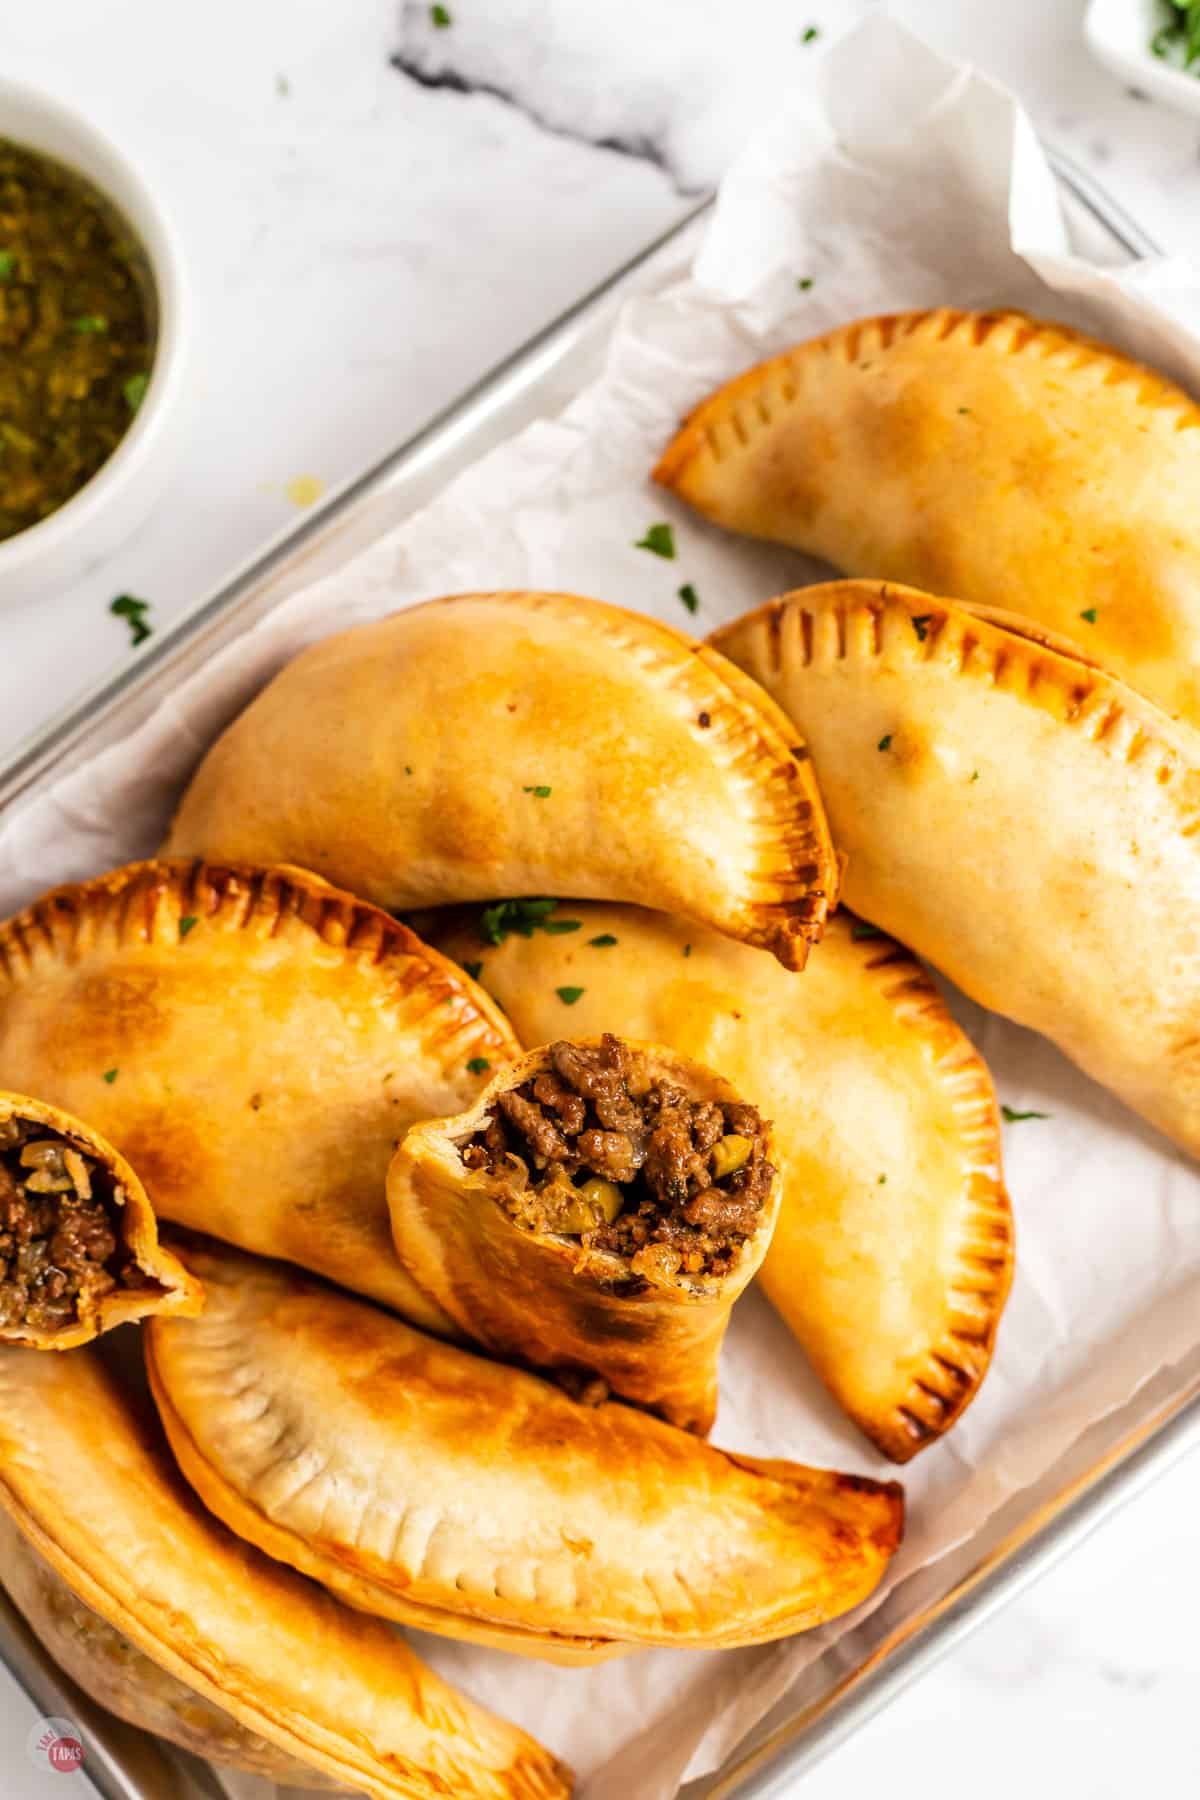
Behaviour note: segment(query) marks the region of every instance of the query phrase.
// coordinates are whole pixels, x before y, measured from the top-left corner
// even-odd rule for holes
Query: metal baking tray
[[[818,1660],[716,1773],[686,1785],[685,1800],[766,1800],[793,1790],[799,1776],[982,1622],[1025,1588],[1200,1440],[1200,1342],[1185,1363],[1156,1375],[1125,1407],[1097,1423],[1038,1485],[1015,1496],[965,1544],[912,1576]],[[184,678],[288,593],[325,572],[431,497],[453,475],[534,418],[557,410],[598,368],[608,328],[623,301],[686,262],[711,201],[704,202],[372,469],[345,485],[299,527],[277,538],[128,667],[61,713],[0,765],[0,807],[8,807],[127,734]],[[96,1709],[56,1670],[0,1594],[0,1658],[43,1713],[74,1717],[87,1738],[86,1779],[105,1800],[166,1800],[185,1791],[181,1772],[187,1768],[191,1795],[216,1793],[210,1772],[182,1754],[168,1761],[155,1742]],[[1048,148],[1075,247],[1110,266],[1156,253],[1156,245],[1086,172]]]

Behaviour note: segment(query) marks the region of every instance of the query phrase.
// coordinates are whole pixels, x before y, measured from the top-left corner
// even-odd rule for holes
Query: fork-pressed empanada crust
[[[905,588],[861,580],[800,590],[719,631],[722,647],[774,693],[807,732],[840,848],[848,852],[847,903],[945,971],[976,1001],[1050,1037],[1083,1069],[1195,1155],[1200,1145],[1200,737],[1108,673],[955,604]]]
[[[855,1606],[874,1589],[899,1541],[903,1499],[897,1485],[728,1454],[623,1403],[580,1407],[547,1381],[424,1336],[404,1322],[279,1265],[258,1264],[217,1246],[187,1258],[207,1287],[207,1311],[193,1324],[154,1330],[147,1340],[152,1387],[179,1463],[210,1508],[243,1535],[361,1605],[388,1612],[398,1598],[533,1632],[606,1637],[627,1644],[714,1647],[766,1641],[814,1626]]]
[[[497,947],[482,946],[473,920],[432,927],[435,942],[457,959],[483,962],[478,980],[500,1001],[524,1041],[542,1041],[558,1027],[563,984],[583,989],[572,1010],[573,1029],[650,1037],[720,1069],[773,1120],[784,1179],[782,1207],[758,1278],[834,1396],[869,1437],[894,1460],[904,1461],[949,1427],[976,1393],[985,1373],[1012,1275],[1012,1220],[1002,1180],[999,1119],[988,1071],[918,963],[898,946],[842,915],[833,919],[802,977],[794,976],[764,954],[683,921],[635,908],[576,903],[579,931],[560,935],[509,936]]]
[[[112,1140],[141,1176],[159,1216],[308,1267],[402,1311],[425,1328],[454,1335],[454,1326],[406,1277],[391,1243],[384,1184],[393,1147],[409,1123],[467,1105],[487,1080],[477,1065],[497,1066],[519,1050],[499,1011],[460,970],[390,917],[302,871],[152,861],[54,891],[0,927],[0,1083],[31,1090],[76,1113]]]
[[[351,1610],[230,1534],[207,1513],[176,1471],[157,1424],[91,1348],[53,1357],[0,1348],[0,1503],[38,1553],[83,1602],[167,1672],[282,1751],[379,1800],[553,1800],[570,1792],[568,1773],[524,1733],[455,1693],[388,1628]]]
[[[1108,667],[1171,711],[1200,724],[1200,544],[1194,524],[1200,486],[1200,407],[1176,385],[1110,347],[1066,327],[1010,310],[977,313],[946,308],[861,320],[802,344],[735,379],[697,407],[655,470],[656,479],[718,524],[821,556],[849,574],[893,579],[970,602],[1019,610],[1095,651]]]
[[[728,1272],[719,1276],[653,1269],[636,1287],[627,1263],[610,1253],[584,1248],[580,1238],[520,1228],[498,1200],[493,1178],[465,1167],[459,1149],[494,1116],[497,1094],[516,1089],[552,1065],[548,1047],[508,1064],[466,1113],[409,1128],[388,1171],[387,1191],[396,1249],[408,1271],[465,1333],[495,1355],[578,1377],[599,1377],[615,1395],[636,1402],[685,1429],[708,1433],[716,1416],[718,1358],[734,1303],[760,1267],[775,1228],[782,1184],[769,1125],[765,1158],[776,1171],[753,1232],[733,1251]],[[754,1102],[753,1092],[740,1092],[699,1061],[622,1033],[623,1042],[640,1064],[639,1075],[665,1080],[698,1101]]]
[[[231,1714],[168,1672],[93,1609],[84,1604],[48,1562],[34,1550],[8,1513],[0,1509],[0,1581],[47,1653],[71,1681],[99,1705],[132,1724],[208,1760],[301,1787],[328,1789],[341,1786],[341,1782],[294,1758],[238,1722]]]
[[[120,1282],[106,1295],[80,1298],[74,1322],[60,1326],[31,1325],[25,1317],[0,1323],[0,1343],[19,1343],[32,1348],[62,1350],[78,1347],[117,1325],[136,1321],[156,1312],[178,1312],[193,1316],[203,1305],[203,1295],[198,1283],[171,1252],[159,1243],[156,1218],[140,1179],[130,1165],[91,1127],[56,1107],[23,1094],[0,1092],[0,1129],[11,1119],[36,1126],[92,1161],[110,1183],[111,1220],[118,1243],[137,1273],[131,1283]]]
[[[804,747],[774,706],[716,653],[649,617],[572,595],[517,592],[455,596],[411,608],[320,642],[290,663],[218,740],[198,769],[172,827],[167,852],[302,863],[393,912],[453,901],[561,894],[636,900],[687,914],[775,952],[787,965],[799,967],[836,899],[837,868]]]

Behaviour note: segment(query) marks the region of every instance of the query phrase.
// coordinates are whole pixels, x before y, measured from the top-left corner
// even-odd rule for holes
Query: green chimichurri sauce
[[[54,513],[100,468],[122,440],[142,399],[153,360],[155,325],[152,284],[144,251],[115,207],[80,175],[37,152],[0,137],[0,541]]]

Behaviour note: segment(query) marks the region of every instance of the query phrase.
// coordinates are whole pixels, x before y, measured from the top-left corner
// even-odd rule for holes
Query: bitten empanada
[[[158,1216],[303,1265],[401,1310],[426,1328],[453,1334],[453,1325],[405,1276],[392,1245],[383,1183],[395,1143],[409,1123],[470,1104],[495,1066],[519,1051],[496,1007],[455,967],[394,920],[299,870],[267,870],[176,862],[138,864],[54,891],[0,927],[0,1083],[34,1091],[73,1112],[111,1140],[139,1173]]]
[[[80,1601],[162,1670],[267,1744],[378,1800],[557,1800],[570,1792],[569,1773],[525,1734],[459,1695],[421,1662],[394,1631],[349,1609],[225,1531],[186,1487],[148,1410],[91,1348],[53,1357],[0,1348],[0,1504],[35,1551]],[[196,1726],[207,1737],[207,1717]]]
[[[843,582],[807,589],[771,603],[718,632],[723,648],[775,694],[807,731],[839,844],[849,855],[846,897],[851,906],[942,969],[976,1001],[1050,1037],[1077,1064],[1194,1155],[1200,1145],[1200,737],[1114,677],[1022,626],[910,590],[872,582]]]
[[[848,574],[893,579],[972,603],[1010,608],[1082,643],[1120,676],[1170,710],[1200,724],[1200,545],[1194,520],[1200,481],[1200,406],[1163,376],[1077,331],[1011,310],[972,312],[946,308],[856,321],[765,362],[718,390],[695,410],[654,471],[657,480],[718,524],[821,556]]]
[[[57,1350],[73,1348],[116,1326],[159,1312],[195,1314],[204,1303],[200,1286],[173,1254],[159,1244],[156,1219],[139,1177],[124,1159],[90,1127],[53,1106],[24,1095],[0,1092],[0,1342]]]
[[[427,603],[320,642],[290,663],[218,740],[199,767],[172,827],[166,852],[299,863],[394,912],[447,902],[565,894],[632,900],[675,910],[770,950],[798,968],[836,900],[837,868],[804,747],[772,704],[714,651],[645,616],[572,595],[518,592],[463,595]]]
[[[259,1264],[216,1246],[187,1258],[207,1287],[207,1309],[196,1322],[150,1328],[148,1362],[153,1390],[179,1464],[208,1506],[237,1532],[369,1611],[406,1618],[412,1604],[537,1635],[600,1637],[627,1644],[714,1647],[763,1642],[809,1628],[853,1608],[875,1588],[900,1540],[903,1512],[899,1486],[721,1452],[643,1412],[617,1402],[582,1407],[546,1380],[426,1337],[396,1318],[279,1265]]]
[[[636,908],[575,903],[569,910],[575,929],[482,946],[475,921],[459,918],[433,931],[440,948],[472,965],[527,1043],[543,1040],[561,1025],[563,987],[574,993],[572,1028],[594,1033],[607,1029],[667,1044],[722,1071],[771,1116],[784,1180],[779,1217],[758,1278],[833,1395],[865,1433],[893,1460],[904,1461],[947,1429],[972,1399],[987,1370],[1012,1271],[1012,1221],[1002,1179],[999,1119],[988,1071],[920,966],[894,942],[843,913],[833,920],[802,976],[783,970],[772,958],[684,921]]]
[[[762,1263],[778,1214],[781,1183],[769,1122],[720,1075],[670,1050],[609,1036],[553,1042],[501,1070],[468,1112],[409,1128],[388,1172],[388,1198],[397,1253],[410,1274],[469,1336],[499,1356],[554,1371],[575,1391],[603,1397],[606,1389],[658,1413],[674,1424],[705,1435],[716,1417],[718,1356],[733,1304]]]
[[[276,1782],[317,1789],[341,1787],[341,1782],[294,1758],[241,1723],[233,1715],[166,1670],[80,1598],[24,1536],[8,1513],[0,1509],[0,1582],[50,1657],[75,1685],[111,1713],[206,1760],[268,1777]]]

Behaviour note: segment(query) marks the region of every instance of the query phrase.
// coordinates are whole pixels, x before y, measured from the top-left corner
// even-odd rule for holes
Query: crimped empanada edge
[[[0,925],[0,992],[33,980],[44,963],[82,963],[96,946],[141,942],[176,949],[181,956],[202,954],[203,936],[182,922],[189,919],[224,932],[273,937],[290,914],[313,933],[315,939],[359,964],[379,967],[400,1001],[421,990],[424,1003],[418,1019],[427,1026],[432,1044],[453,1039],[456,1060],[478,1055],[502,1061],[520,1052],[514,1035],[496,1004],[456,965],[384,911],[293,865],[262,866],[197,858],[167,858],[138,861],[91,879],[60,885]],[[407,964],[397,975],[386,967],[394,956]]]
[[[386,1587],[342,1561],[332,1552],[327,1555],[240,1492],[202,1450],[171,1397],[158,1366],[154,1334],[146,1332],[145,1359],[148,1380],[157,1412],[179,1469],[210,1511],[232,1532],[301,1575],[325,1585],[347,1603],[380,1618],[433,1633],[571,1667],[591,1665],[627,1653],[638,1646],[600,1637],[569,1637],[478,1617],[465,1610],[461,1615],[406,1600],[402,1592]]]
[[[429,607],[449,606],[462,599],[498,599],[508,606],[571,618],[586,610],[590,625],[678,702],[682,721],[703,733],[707,753],[742,787],[740,799],[752,833],[754,864],[744,872],[755,891],[707,921],[738,939],[772,951],[787,968],[803,968],[809,946],[819,940],[827,915],[836,908],[839,874],[808,749],[772,698],[710,646],[649,615],[589,597],[554,591],[511,590],[488,594],[455,594],[424,603]]]
[[[930,1045],[937,1079],[949,1102],[967,1163],[968,1181],[960,1199],[961,1241],[954,1284],[948,1290],[946,1315],[906,1385],[889,1407],[854,1410],[855,1421],[892,1461],[903,1464],[950,1429],[975,1398],[990,1365],[1000,1321],[1011,1288],[1015,1259],[1015,1226],[1002,1172],[1002,1140],[999,1114],[991,1077],[983,1058],[955,1024],[930,976],[903,946],[883,935],[855,943],[866,972],[904,1028]]]
[[[299,1761],[312,1761],[343,1778],[348,1771],[369,1784],[368,1791],[380,1791],[370,1769],[356,1766],[335,1746],[307,1742],[303,1730],[328,1738],[327,1729],[314,1725],[309,1713],[292,1712],[264,1699],[261,1681],[250,1691],[241,1669],[230,1663],[211,1670],[185,1654],[182,1616],[171,1619],[172,1639],[159,1635],[124,1609],[121,1600],[85,1568],[62,1540],[52,1536],[14,1493],[0,1471],[0,1500],[25,1539],[83,1602],[174,1677],[231,1713],[241,1724],[261,1733],[263,1724]]]
[[[1173,415],[1177,428],[1200,426],[1200,408],[1183,389],[1152,369],[1062,322],[1037,320],[1015,308],[974,311],[945,307],[894,314],[877,315],[842,325],[763,360],[716,389],[691,410],[651,474],[654,481],[711,516],[720,516],[720,502],[694,489],[701,470],[743,454],[798,401],[805,373],[827,356],[853,366],[862,355],[883,356],[896,345],[918,338],[933,346],[949,342],[1000,357],[1071,357],[1061,373],[1068,375],[1091,369],[1106,392],[1131,388],[1132,404]]]
[[[774,676],[782,673],[784,618],[789,613],[798,614],[798,629],[788,634],[788,652],[799,649],[802,668],[817,660],[816,623],[820,617],[832,616],[836,632],[835,659],[843,664],[858,660],[865,668],[883,661],[885,615],[891,611],[916,621],[903,652],[914,665],[925,664],[1007,695],[1086,739],[1096,750],[1135,770],[1160,799],[1184,772],[1200,774],[1200,736],[1110,671],[1069,648],[1065,640],[1054,646],[1023,629],[1007,629],[992,609],[978,608],[899,583],[852,577],[789,591],[720,628],[712,636],[718,647],[738,639],[753,646],[755,664]],[[1200,812],[1179,804],[1172,793],[1181,836],[1194,836],[1200,827]]]

